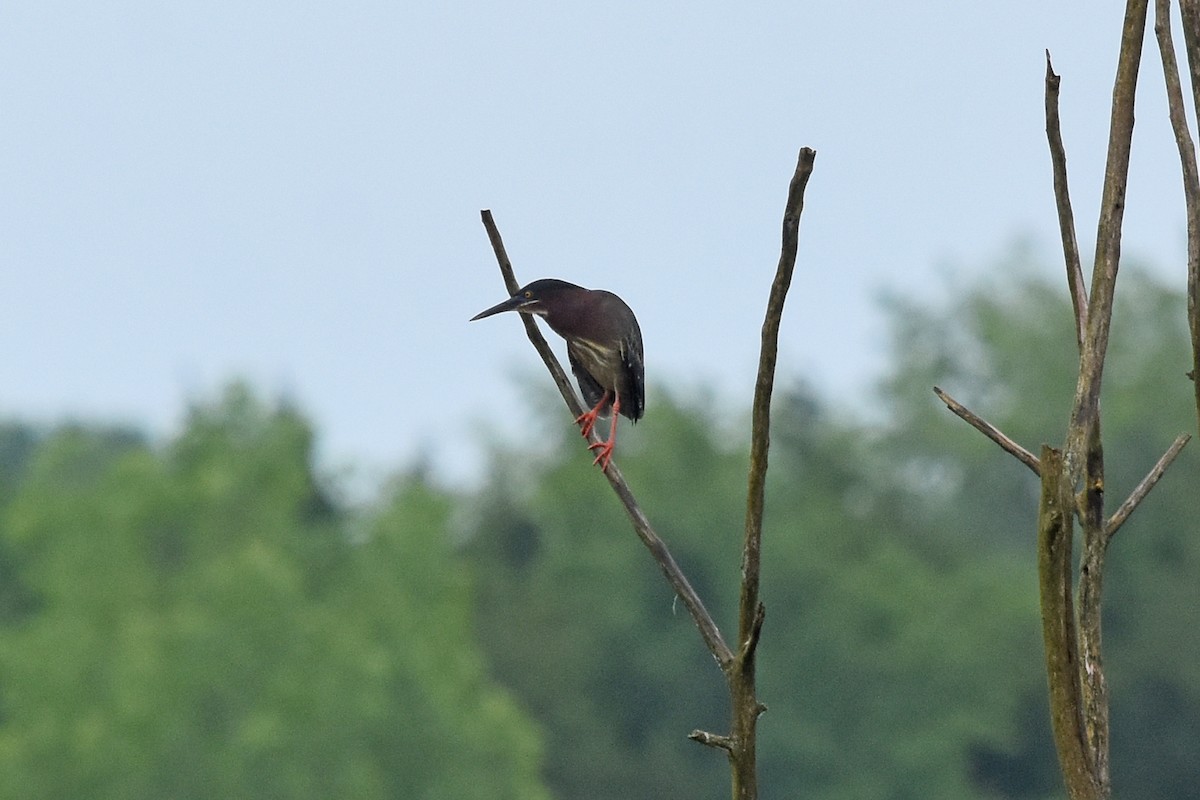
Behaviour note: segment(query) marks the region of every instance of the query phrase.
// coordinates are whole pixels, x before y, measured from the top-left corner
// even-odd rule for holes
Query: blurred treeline
[[[12,422],[0,428],[0,798],[545,798],[601,800],[728,797],[725,759],[685,738],[694,727],[725,733],[727,712],[721,675],[587,456],[563,409],[548,401],[529,450],[495,449],[486,485],[468,492],[446,490],[417,470],[402,474],[372,508],[350,508],[313,468],[311,427],[299,413],[233,386],[220,401],[193,409],[183,432],[165,444],[126,430],[73,425],[47,431]],[[941,301],[889,300],[891,365],[867,416],[797,385],[780,387],[774,409],[762,591],[768,610],[759,663],[762,796],[817,800],[1058,798],[1060,787],[1047,716],[1035,579],[1035,477],[940,406],[929,389],[939,384],[1030,448],[1061,441],[1074,383],[1075,350],[1064,289],[1002,264],[991,282],[953,287]],[[1106,587],[1106,665],[1113,699],[1113,784],[1122,800],[1194,798],[1200,782],[1200,529],[1196,519],[1200,458],[1191,445],[1114,541]],[[728,637],[734,620],[745,481],[745,417],[708,397],[653,384],[644,423],[622,427],[619,465]],[[1182,296],[1128,269],[1121,279],[1103,407],[1110,513],[1179,432],[1195,429]],[[800,291],[788,313],[804,313]]]

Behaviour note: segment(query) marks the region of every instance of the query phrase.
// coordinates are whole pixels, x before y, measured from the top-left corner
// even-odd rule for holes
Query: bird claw
[[[596,442],[588,446],[589,451],[599,449],[599,450],[593,462],[593,466],[600,465],[602,471],[606,471],[611,460],[614,447],[614,443],[611,440],[603,442]]]
[[[581,424],[581,434],[585,439],[590,435],[598,418],[598,414],[594,410],[583,413],[575,419],[576,424]]]

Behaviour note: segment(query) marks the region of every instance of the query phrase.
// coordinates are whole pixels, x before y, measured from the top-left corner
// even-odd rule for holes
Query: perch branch
[[[954,413],[970,425],[990,439],[1029,468],[1036,475],[1040,475],[1040,463],[1037,457],[992,425],[964,406],[939,387],[935,386],[933,390],[939,399]]]
[[[1105,526],[1106,544],[1124,523],[1162,477],[1166,470],[1191,438],[1190,434],[1179,434],[1173,443],[1126,499],[1111,516]]]
[[[724,672],[734,660],[734,655],[724,640],[711,616],[663,541],[656,533],[641,508],[616,464],[612,462],[604,473],[624,506],[636,533],[658,564],[666,579],[690,613],[707,647]],[[577,417],[584,410],[555,355],[530,316],[521,314],[528,337],[544,361],[572,414]],[[490,210],[482,210],[481,217],[496,256],[506,287],[511,295],[520,288]],[[599,442],[597,434],[593,432],[590,442]]]
[[[611,463],[604,473],[626,509],[637,535],[650,551],[679,598],[685,603],[707,646],[726,676],[730,694],[733,732],[728,737],[697,730],[688,737],[708,746],[726,750],[731,764],[733,795],[736,800],[757,799],[756,721],[767,708],[755,696],[755,664],[756,650],[765,616],[765,608],[759,600],[761,536],[769,439],[769,412],[777,355],[779,327],[785,299],[794,269],[798,246],[798,231],[805,190],[815,159],[815,150],[802,147],[790,186],[783,220],[782,251],[768,301],[753,408],[751,454],[739,613],[739,636],[736,654],[728,647],[704,605],[648,521],[616,465]],[[543,359],[571,412],[577,416],[584,411],[560,364],[532,319],[522,315],[528,336]],[[509,294],[515,294],[519,288],[498,230],[489,210],[480,212]]]

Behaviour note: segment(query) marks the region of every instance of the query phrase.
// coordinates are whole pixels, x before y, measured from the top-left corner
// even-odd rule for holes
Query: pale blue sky
[[[655,386],[711,384],[734,405],[748,402],[765,295],[777,257],[780,213],[796,153],[805,144],[819,151],[802,226],[799,264],[782,334],[781,371],[829,390],[862,391],[881,368],[879,291],[938,292],[946,272],[978,269],[1027,236],[1057,265],[1057,238],[1043,120],[1043,49],[1050,48],[1063,79],[1063,119],[1081,240],[1090,253],[1121,7],[1082,2],[747,3],[143,3],[12,2],[0,9],[0,299],[0,416],[47,422],[70,416],[135,422],[163,434],[176,428],[187,399],[208,396],[235,375],[294,398],[317,422],[327,466],[356,465],[365,472],[399,467],[423,453],[452,478],[470,475],[479,463],[481,422],[534,438],[545,433],[519,414],[493,412],[521,398],[520,378],[547,380],[515,320],[466,321],[504,295],[477,212],[492,208],[522,280],[553,276],[621,293],[638,314],[645,334],[652,426]],[[1151,39],[1143,67],[1125,250],[1183,281],[1184,234],[1177,160],[1163,109],[1162,75]]]

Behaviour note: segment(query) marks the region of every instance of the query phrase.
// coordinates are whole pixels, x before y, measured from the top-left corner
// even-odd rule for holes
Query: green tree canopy
[[[312,466],[313,431],[294,408],[264,404],[237,385],[217,402],[194,407],[178,436],[157,444],[132,431],[77,425],[42,432],[16,423],[0,425],[0,796],[30,798],[350,797],[531,798],[726,797],[728,776],[722,758],[685,738],[693,728],[723,732],[728,718],[720,673],[584,451],[562,408],[547,402],[538,451],[496,452],[487,485],[463,496],[440,489],[416,472],[398,478],[374,507],[354,511],[332,494]],[[938,383],[1029,448],[1062,439],[1073,383],[1075,352],[1064,290],[1002,263],[993,281],[954,287],[940,300],[890,299],[892,362],[869,416],[836,406],[799,384],[779,393],[775,402],[763,569],[767,621],[759,653],[761,785],[765,796],[868,800],[879,798],[1047,800],[1061,795],[1048,724],[1034,573],[1036,478],[945,410],[929,390]],[[1200,537],[1195,536],[1189,489],[1200,479],[1200,458],[1187,450],[1114,541],[1107,583],[1106,666],[1112,693],[1114,786],[1122,799],[1190,799],[1200,781],[1200,627]],[[710,397],[689,401],[655,386],[646,420],[623,429],[619,462],[653,521],[726,632],[733,630],[747,455],[724,407]],[[1178,433],[1193,428],[1183,297],[1128,269],[1122,276],[1103,400],[1110,512]]]
[[[8,431],[0,438],[0,466],[6,477],[7,501],[0,510],[0,553],[15,588],[5,588],[0,630],[0,796],[28,798],[395,798],[547,798],[538,778],[539,737],[505,692],[489,681],[472,638],[469,585],[454,564],[448,530],[449,500],[417,479],[401,480],[377,514],[356,518],[324,494],[313,472],[311,428],[294,410],[265,406],[236,386],[219,403],[194,409],[181,435],[160,449],[124,432],[66,428],[40,438]]]

